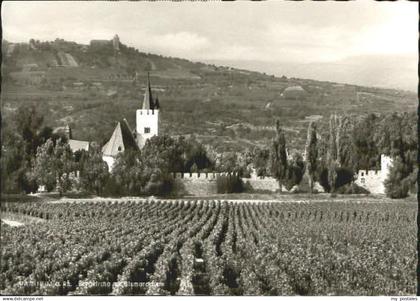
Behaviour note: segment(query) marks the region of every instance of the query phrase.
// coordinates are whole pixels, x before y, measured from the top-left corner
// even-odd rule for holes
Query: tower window
[[[121,151],[121,146],[119,146],[118,149],[118,151]]]
[[[150,133],[150,127],[145,127],[144,129],[144,133]]]

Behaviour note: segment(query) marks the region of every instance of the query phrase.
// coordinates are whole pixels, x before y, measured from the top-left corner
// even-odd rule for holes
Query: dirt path
[[[12,227],[15,227],[24,226],[24,223],[18,222],[13,220],[5,219],[1,219],[1,221],[8,225]]]
[[[215,201],[237,203],[252,203],[256,204],[261,203],[313,203],[326,202],[349,203],[356,203],[387,202],[391,203],[395,201],[385,198],[377,198],[366,196],[353,197],[333,198],[328,197],[327,195],[314,197],[298,197],[294,195],[266,196],[261,196],[255,195],[254,198],[247,198],[243,195],[238,197],[237,199],[233,198],[229,198],[229,195],[213,195],[215,196],[199,197],[201,196],[175,199],[163,199],[152,197],[133,197],[111,198],[104,198],[100,197],[76,199],[72,198],[65,198],[50,200],[46,202],[58,204],[64,203],[105,202],[127,202],[129,201],[134,202],[157,201],[171,201],[180,200],[185,202],[194,201],[214,200]]]

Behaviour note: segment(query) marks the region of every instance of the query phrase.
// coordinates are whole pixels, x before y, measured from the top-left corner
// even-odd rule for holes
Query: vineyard
[[[147,200],[142,201],[53,204],[42,202],[18,203],[1,203],[2,215],[26,216],[43,221],[13,228],[1,223],[1,251],[0,294],[5,295],[260,295],[414,295],[416,284],[416,204],[407,202],[395,203],[336,203],[332,202],[300,203],[271,202],[251,203],[206,200],[184,201]]]

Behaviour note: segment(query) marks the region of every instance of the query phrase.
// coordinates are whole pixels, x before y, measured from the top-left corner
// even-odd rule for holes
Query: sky
[[[260,61],[266,63],[330,63],[354,57],[382,55],[411,57],[413,64],[417,66],[418,20],[418,3],[408,1],[380,2],[365,0],[345,2],[328,1],[324,2],[304,1],[300,2],[278,1],[253,2],[247,1],[225,2],[172,2],[168,1],[144,2],[73,2],[69,1],[59,2],[3,2],[2,13],[3,38],[11,42],[26,42],[31,38],[42,40],[53,40],[58,37],[67,40],[88,44],[91,39],[110,39],[117,33],[122,43],[135,47],[142,51],[199,61]]]

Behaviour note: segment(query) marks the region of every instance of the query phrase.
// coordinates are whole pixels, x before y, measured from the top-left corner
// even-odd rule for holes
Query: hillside
[[[357,85],[371,86],[401,89],[412,91],[417,91],[418,78],[417,77],[417,69],[416,58],[410,55],[367,55],[349,57],[337,61],[312,63],[280,62],[275,63],[263,61],[254,61],[250,60],[242,61],[218,60],[206,61],[209,63],[223,65],[227,65],[242,68],[246,67],[253,70],[269,73],[281,76],[285,75],[290,77],[309,78],[325,81],[331,80],[342,83],[349,83]]]
[[[417,94],[393,89],[384,89],[310,80],[272,76],[262,73],[227,67],[223,67],[145,53],[121,43],[116,47],[111,41],[93,41],[89,46],[57,39],[52,42],[41,42],[32,40],[28,43],[16,44],[3,41],[2,46],[4,60],[2,66],[2,114],[4,122],[9,123],[8,115],[23,103],[35,103],[46,119],[46,123],[53,127],[63,127],[68,123],[73,129],[73,135],[78,139],[92,140],[104,143],[110,136],[117,120],[125,116],[131,125],[135,125],[135,111],[141,104],[147,73],[150,72],[152,86],[162,105],[161,132],[173,135],[194,135],[202,141],[224,151],[242,150],[266,143],[274,134],[274,120],[278,117],[288,134],[288,142],[292,147],[301,149],[304,144],[308,122],[316,119],[323,123],[332,112],[353,114],[380,113],[415,110],[417,106]],[[300,86],[306,91],[302,98],[282,93],[289,86]],[[137,80],[133,82],[137,72]]]

